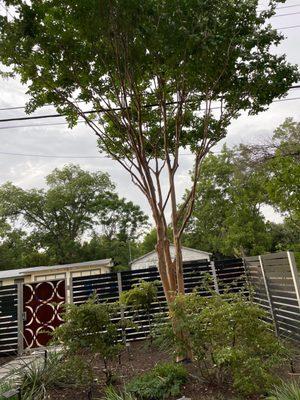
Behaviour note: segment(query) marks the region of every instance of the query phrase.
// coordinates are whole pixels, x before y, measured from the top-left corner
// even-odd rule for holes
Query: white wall
[[[131,268],[131,270],[137,270],[151,267],[157,265],[158,261],[157,255],[156,252],[154,252],[132,263]],[[198,251],[195,251],[191,249],[182,249],[183,261],[189,261],[203,259],[209,259],[209,255],[206,253],[202,253]],[[175,254],[175,250],[173,246],[170,248],[172,257],[174,260]]]

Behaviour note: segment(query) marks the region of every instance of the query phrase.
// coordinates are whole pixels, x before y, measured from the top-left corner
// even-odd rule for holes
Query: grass
[[[298,380],[299,381],[283,382],[282,381],[281,385],[277,386],[271,391],[270,396],[266,399],[269,400],[300,400],[300,381]]]

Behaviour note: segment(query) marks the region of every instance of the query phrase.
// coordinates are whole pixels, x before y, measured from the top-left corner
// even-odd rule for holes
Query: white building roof
[[[182,245],[182,250],[193,251],[191,252],[202,254],[200,255],[206,254],[204,255],[210,256],[213,254],[211,253],[196,249],[183,246]],[[156,253],[156,250],[151,251],[131,261],[130,264],[131,265],[138,261],[140,261],[149,256]],[[176,247],[172,244],[170,244],[170,247]]]
[[[84,267],[91,267],[103,266],[112,267],[113,263],[112,264],[112,259],[101,259],[103,260],[87,261],[88,262],[75,263],[59,265],[47,266],[42,266],[27,268],[19,269],[15,269],[0,271],[0,280],[10,278],[19,278],[23,277],[32,273],[48,271],[55,272],[55,271],[64,270],[76,269]]]

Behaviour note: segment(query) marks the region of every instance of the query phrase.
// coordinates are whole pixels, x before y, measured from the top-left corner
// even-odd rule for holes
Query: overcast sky
[[[31,121],[0,123],[0,184],[9,181],[24,188],[44,187],[44,177],[56,167],[61,167],[70,162],[78,164],[83,168],[91,171],[100,170],[108,172],[117,186],[119,194],[139,204],[148,214],[149,210],[142,194],[138,193],[126,172],[116,163],[106,158],[98,157],[95,138],[88,128],[82,124],[72,130],[61,124],[52,126],[22,127],[15,128],[16,125],[29,125]],[[270,106],[269,110],[256,116],[243,115],[231,125],[226,141],[230,146],[241,143],[258,143],[271,136],[274,129],[288,117],[292,117],[296,120],[300,121],[300,100],[277,102]],[[299,25],[299,27],[282,30],[286,37],[285,41],[275,51],[280,54],[285,53],[291,63],[300,64],[300,0],[287,0],[285,4],[280,4],[279,7],[289,7],[278,10],[277,15],[284,15],[272,19],[274,27],[282,28]],[[0,108],[25,105],[26,100],[26,87],[22,86],[18,80],[0,80]],[[188,182],[188,172],[192,165],[191,156],[184,156],[181,163],[177,181],[180,192],[182,194]],[[0,119],[25,115],[22,110],[0,111]],[[34,124],[63,123],[63,118],[38,120]],[[280,217],[268,208],[263,211],[268,219],[279,221]],[[288,99],[300,97],[300,88],[289,92]],[[50,107],[46,107],[35,113],[40,115],[54,110]],[[91,156],[97,158],[69,158],[64,156]],[[11,155],[4,155],[3,152],[11,153],[27,154],[31,156]],[[45,158],[32,155],[59,156],[62,158]],[[216,152],[221,148],[222,142],[215,148]],[[267,1],[261,2],[262,9]]]

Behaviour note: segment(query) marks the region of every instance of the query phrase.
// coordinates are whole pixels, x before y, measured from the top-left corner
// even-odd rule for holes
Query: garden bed
[[[135,342],[131,342],[128,350],[124,350],[121,355],[121,364],[116,361],[113,367],[114,374],[114,386],[119,389],[122,390],[127,383],[134,377],[152,369],[157,363],[171,361],[171,357],[155,348],[155,346],[151,345],[146,341],[139,341]],[[182,389],[181,395],[176,398],[185,396],[194,400],[226,400],[231,400],[240,398],[231,391],[225,392],[220,388],[214,386],[201,383],[196,377],[197,372],[192,364],[188,364],[187,368],[190,374],[187,382]],[[61,399],[70,400],[79,400],[88,399],[88,393],[91,387],[78,386],[76,387],[65,387],[53,389],[48,392],[47,398],[51,400],[57,400]],[[97,356],[93,363],[93,369],[98,382],[93,385],[92,394],[92,399],[99,399],[104,396],[105,388],[105,376],[103,372],[104,365]],[[280,375],[285,378],[289,376],[290,367],[288,363],[281,368]],[[294,368],[300,373],[300,362],[298,361]],[[262,399],[258,396],[250,398],[253,400]],[[91,354],[86,354],[85,357],[90,358]]]

